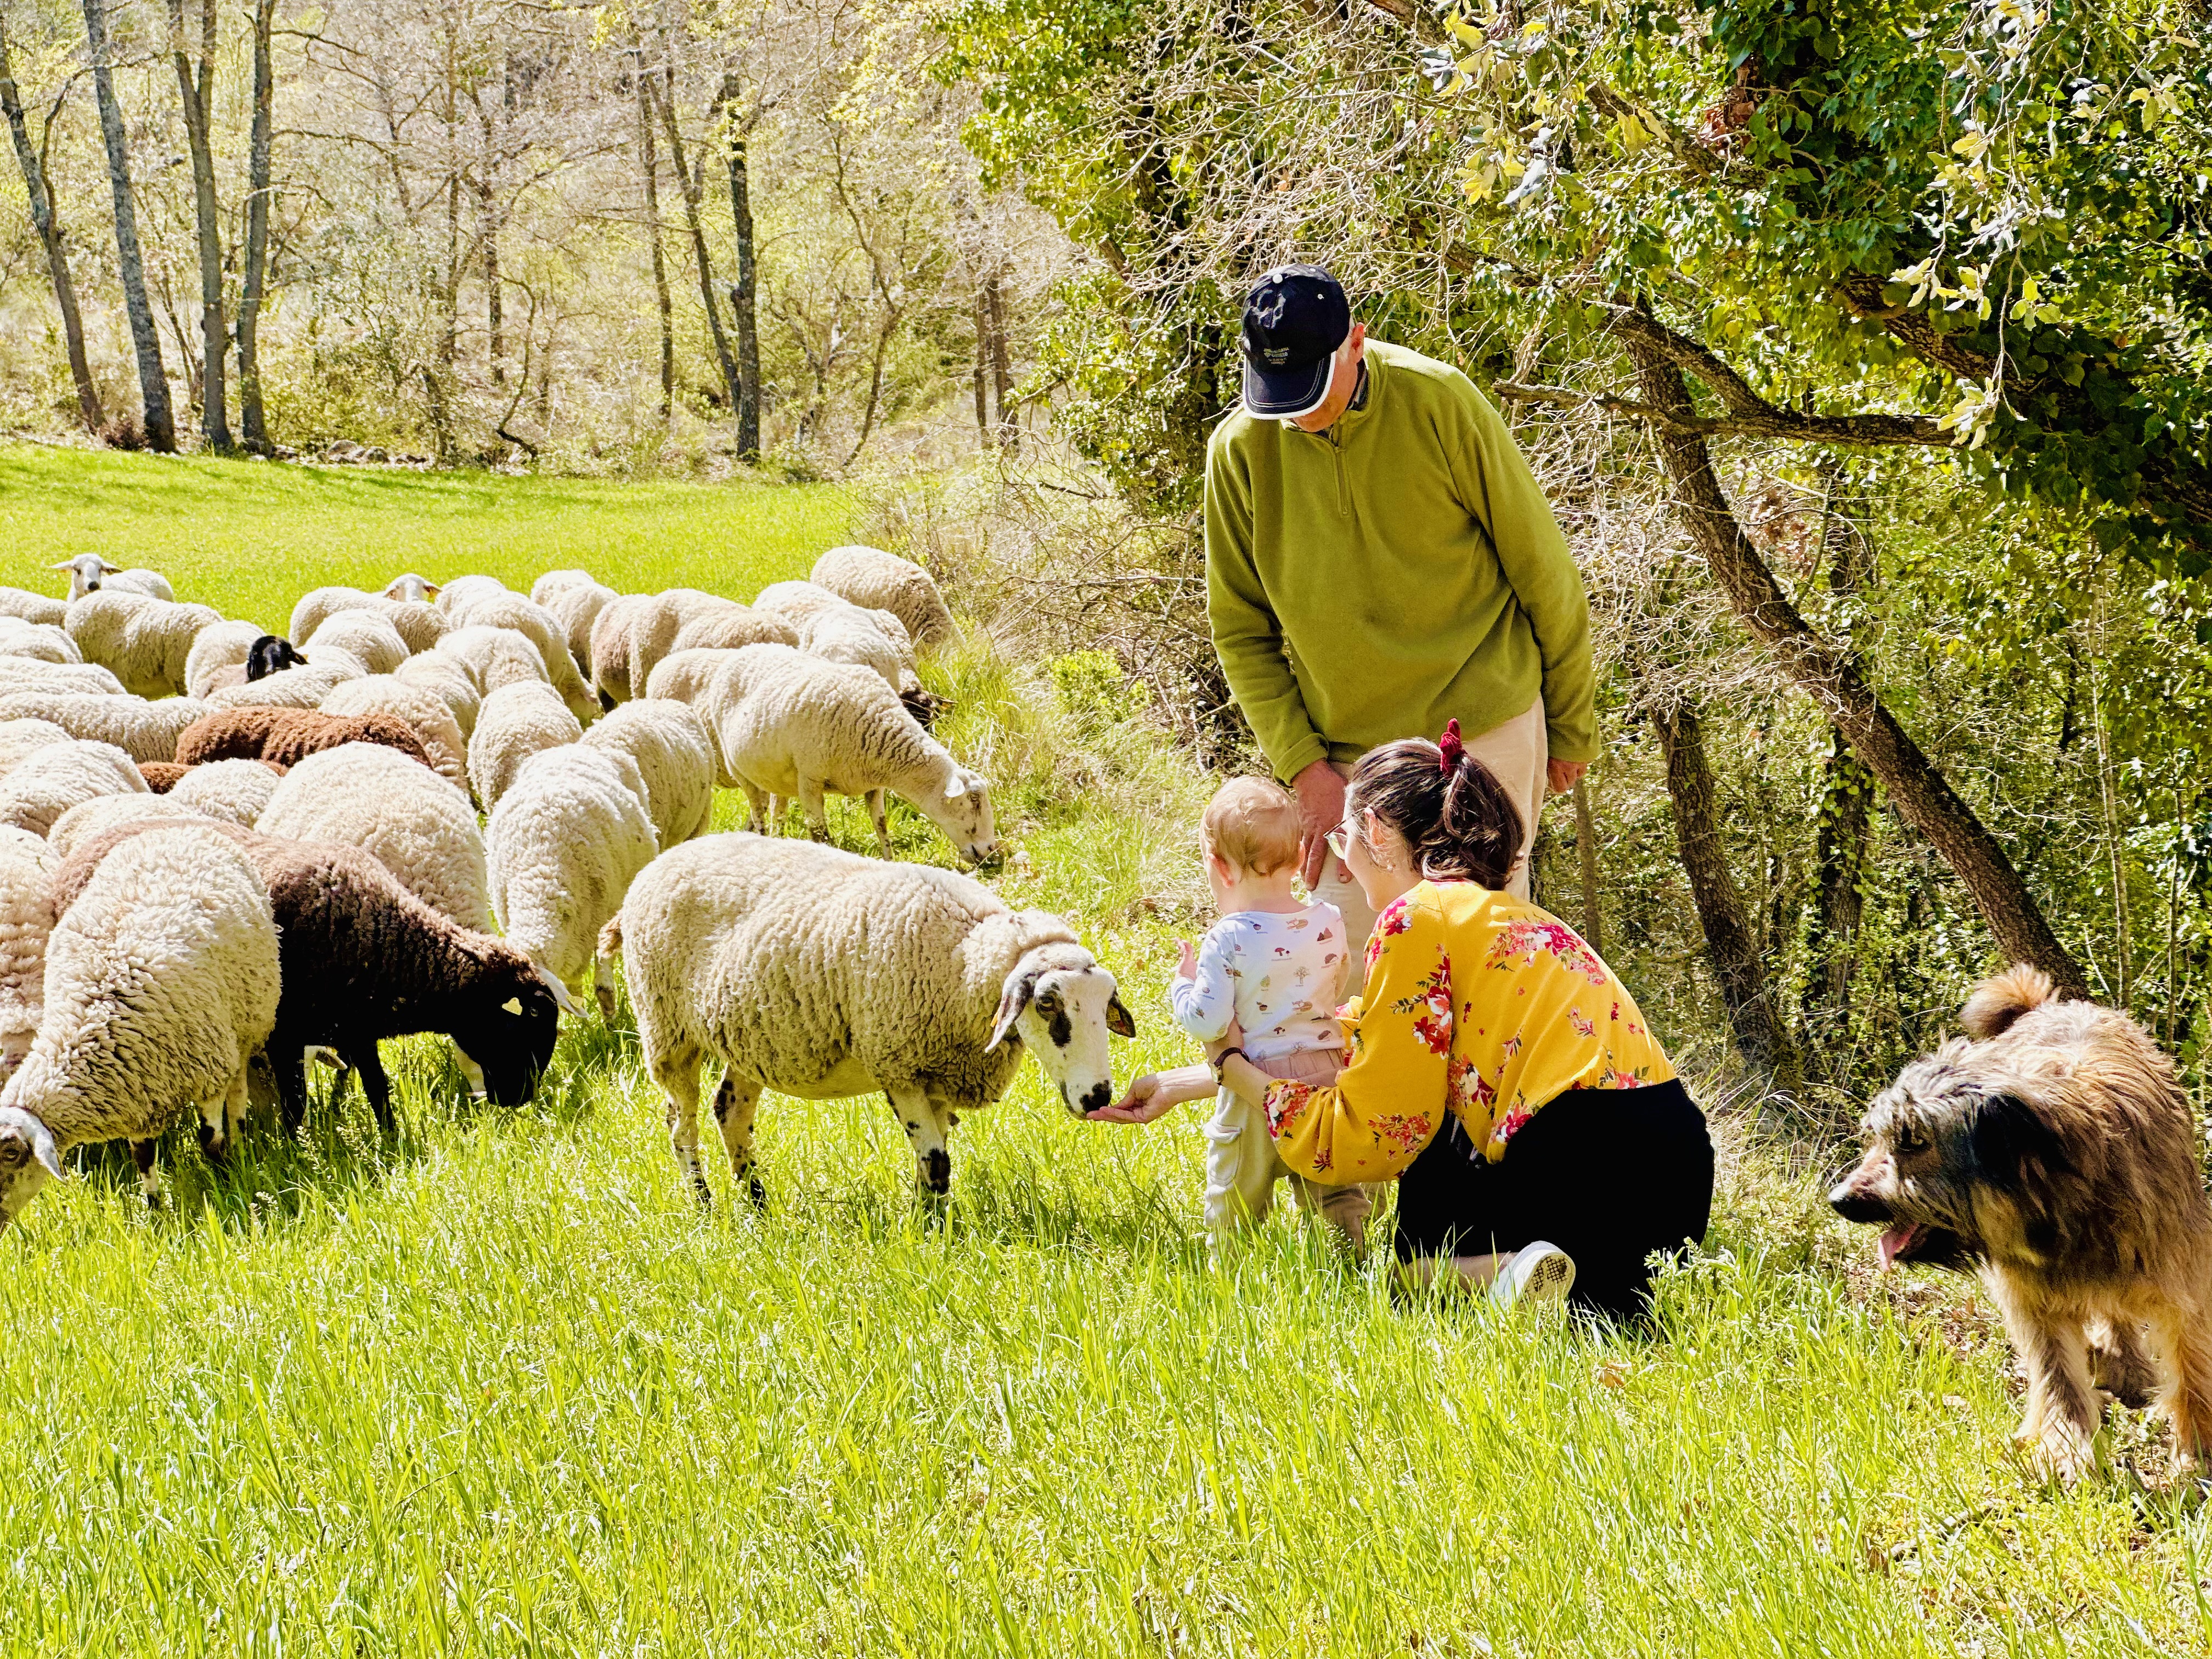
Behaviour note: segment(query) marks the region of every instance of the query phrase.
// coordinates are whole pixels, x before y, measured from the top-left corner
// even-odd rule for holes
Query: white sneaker
[[[1535,1241],[1501,1262],[1490,1285],[1492,1301],[1504,1307],[1524,1301],[1543,1302],[1564,1300],[1571,1291],[1577,1273],[1574,1261],[1562,1249],[1546,1241]]]

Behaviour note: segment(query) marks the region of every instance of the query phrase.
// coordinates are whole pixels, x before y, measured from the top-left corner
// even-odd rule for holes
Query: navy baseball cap
[[[1313,412],[1328,396],[1334,354],[1350,335],[1351,316],[1344,289],[1325,269],[1310,264],[1289,264],[1267,270],[1247,294],[1242,325],[1243,403],[1251,414],[1273,418],[1295,418]]]

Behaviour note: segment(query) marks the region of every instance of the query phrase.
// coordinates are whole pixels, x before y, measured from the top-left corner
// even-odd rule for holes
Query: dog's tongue
[[[1886,1270],[1893,1267],[1897,1257],[1911,1246],[1923,1230],[1918,1224],[1907,1224],[1891,1228],[1881,1234],[1878,1245],[1881,1266]]]

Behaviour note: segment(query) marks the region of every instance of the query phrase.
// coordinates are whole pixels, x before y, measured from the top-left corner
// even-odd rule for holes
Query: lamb
[[[310,756],[290,769],[254,826],[261,834],[297,840],[333,841],[361,848],[380,859],[402,884],[426,904],[466,928],[483,930],[489,921],[484,848],[474,813],[465,797],[444,781],[392,748],[375,744],[348,744]]]
[[[52,565],[50,568],[71,574],[70,602],[97,591],[130,592],[173,603],[175,596],[170,584],[161,573],[147,568],[124,568],[109,564],[97,554],[83,554]]]
[[[568,649],[565,628],[544,608],[507,591],[465,597],[447,605],[453,591],[450,586],[440,600],[457,628],[483,626],[508,629],[526,636],[537,648],[549,682],[580,721],[588,721],[600,712],[599,705]]]
[[[12,586],[0,586],[0,614],[36,624],[62,626],[66,619],[67,601]]]
[[[207,822],[209,817],[175,801],[172,796],[147,793],[123,793],[93,797],[69,808],[55,819],[45,839],[58,857],[66,858],[73,848],[96,836],[126,823],[161,820],[191,823]]]
[[[411,653],[428,651],[450,627],[444,615],[428,604],[393,599],[346,586],[325,586],[312,590],[299,599],[289,622],[287,632],[292,639],[307,640],[331,616],[351,611],[370,611],[391,623],[407,644]]]
[[[675,636],[685,624],[707,613],[732,614],[746,609],[734,601],[694,589],[677,588],[659,594],[624,596],[605,605],[593,623],[590,643],[590,672],[602,704],[607,708],[643,695],[652,668],[674,648]]]
[[[796,798],[816,839],[827,839],[824,792],[864,796],[884,857],[892,856],[884,802],[887,789],[905,797],[945,834],[959,856],[979,864],[994,859],[998,851],[985,780],[958,763],[925,732],[879,676],[868,671],[823,661],[790,647],[764,644],[740,651],[717,690],[741,693],[700,711],[713,730],[726,770],[746,791],[755,824],[776,829],[771,798]]]
[[[636,874],[652,862],[660,848],[643,803],[646,787],[635,764],[623,753],[574,744],[529,757],[490,813],[485,834],[493,913],[507,939],[564,988],[591,969],[601,1015],[611,1025],[617,1008],[610,957],[596,952],[600,929],[619,908]]]
[[[544,750],[578,742],[583,734],[581,725],[549,685],[526,681],[504,686],[488,695],[468,747],[468,773],[475,795],[488,813],[494,811],[525,761]]]
[[[956,633],[952,618],[936,582],[923,567],[883,550],[863,545],[850,545],[830,549],[817,560],[808,580],[861,608],[887,610],[900,618],[915,647],[925,651],[949,642]]]
[[[589,668],[591,629],[600,611],[620,596],[612,589],[586,578],[580,581],[550,589],[540,599],[538,589],[533,587],[532,599],[542,605],[561,627],[571,657],[587,675]],[[581,576],[581,572],[553,574]]]
[[[0,825],[0,1081],[10,1074],[29,1050],[43,1005],[43,976],[46,944],[54,920],[53,884],[60,858],[46,842],[28,830]]]
[[[382,714],[353,716],[286,708],[254,707],[218,709],[187,727],[177,742],[176,763],[189,768],[225,759],[269,760],[290,769],[309,756],[347,744],[374,744],[385,745],[434,771],[428,754],[406,722],[393,715]]]
[[[195,635],[186,657],[185,673],[185,695],[203,698],[220,683],[215,677],[222,671],[245,667],[252,647],[264,635],[255,623],[226,619],[204,629]]]
[[[48,939],[43,1018],[29,1053],[0,1092],[0,1229],[15,1220],[50,1176],[60,1175],[60,1153],[80,1143],[129,1139],[150,1198],[153,1194],[153,1142],[191,1103],[199,1106],[203,1144],[215,1159],[226,1156],[247,1103],[247,1062],[270,1037],[280,988],[276,923],[266,888],[249,861],[211,825],[155,825],[112,849],[57,921]]]
[[[441,638],[434,653],[447,656],[467,668],[481,692],[488,694],[506,685],[531,680],[550,684],[542,655],[532,640],[513,629],[487,625],[471,625],[459,628]]]
[[[644,799],[659,847],[665,849],[703,835],[711,818],[717,768],[714,743],[702,720],[685,702],[648,696],[627,702],[601,719],[583,737],[585,745],[626,756],[635,764],[644,783]]]
[[[223,831],[252,862],[268,890],[279,933],[280,997],[267,1048],[275,1069],[284,1127],[291,1133],[303,1120],[307,1101],[301,1053],[308,1045],[327,1046],[362,1077],[364,1091],[383,1129],[392,1130],[389,1083],[376,1048],[380,1039],[428,1031],[453,1038],[473,1086],[499,1105],[527,1103],[556,1042],[561,995],[516,948],[489,934],[463,927],[420,902],[368,852],[336,843],[280,840],[226,825]],[[84,843],[64,860],[54,880],[56,903],[64,909],[110,854],[143,826],[128,826]]]
[[[86,660],[109,668],[133,694],[153,697],[179,695],[186,690],[185,669],[192,643],[202,630],[224,620],[216,610],[203,605],[179,605],[145,595],[105,588],[70,602],[64,625]]]
[[[0,720],[33,719],[52,721],[75,737],[114,744],[138,761],[173,760],[177,739],[185,727],[210,710],[214,704],[189,697],[171,697],[150,701],[135,696],[21,691],[0,690]]]
[[[58,624],[31,623],[0,611],[0,656],[33,659],[64,665],[82,664],[82,655],[64,627]]]
[[[439,586],[414,573],[406,573],[392,580],[382,592],[382,597],[391,600],[410,603],[431,603],[440,596],[441,590]]]
[[[471,734],[481,707],[482,693],[470,669],[458,659],[433,651],[414,656],[393,672],[392,678],[405,686],[425,691],[444,703],[458,725],[464,741]]]
[[[203,700],[210,709],[266,708],[313,711],[342,684],[367,676],[367,666],[349,653],[334,647],[319,650],[317,660],[302,666],[284,669],[245,684],[216,688]]]
[[[719,1055],[726,1069],[714,1105],[735,1178],[763,1201],[751,1143],[754,1114],[762,1089],[817,1100],[884,1091],[910,1139],[924,1202],[940,1207],[950,1186],[949,1134],[959,1115],[993,1104],[1008,1089],[1026,1042],[1071,1113],[1101,1109],[1115,1098],[1107,1034],[1134,1035],[1115,981],[1055,915],[1011,909],[981,883],[935,867],[886,864],[832,848],[744,835],[715,835],[665,853],[635,879],[618,915],[602,933],[602,953],[620,948],[647,1069],[667,1095],[674,1156],[702,1206],[712,1200],[697,1148],[697,1071],[705,1053]]]
[[[322,713],[340,715],[388,714],[405,721],[420,742],[433,769],[465,793],[470,787],[466,769],[467,743],[450,708],[430,692],[387,674],[349,681],[337,688],[321,706]]]
[[[302,644],[311,660],[320,660],[330,647],[342,648],[361,661],[371,674],[388,674],[412,654],[407,642],[390,619],[369,611],[350,611],[337,613],[322,623]]]
[[[212,818],[251,828],[264,811],[287,768],[264,759],[231,758],[188,768],[167,792],[168,798]]]
[[[33,658],[0,655],[0,691],[50,692],[68,695],[124,696],[122,683],[108,670],[94,665],[57,663]]]
[[[12,768],[0,781],[0,822],[45,836],[62,814],[80,802],[106,795],[148,793],[145,781],[125,751],[110,744],[84,739],[43,745]]]

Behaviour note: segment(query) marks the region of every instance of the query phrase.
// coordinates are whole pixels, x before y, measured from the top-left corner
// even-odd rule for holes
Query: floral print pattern
[[[1589,946],[1566,925],[1547,918],[1511,922],[1500,928],[1491,940],[1485,967],[1506,969],[1533,965],[1540,955],[1548,954],[1571,972],[1578,974],[1591,984],[1601,987],[1609,983],[1610,973]]]

